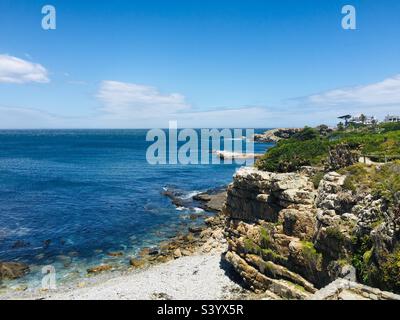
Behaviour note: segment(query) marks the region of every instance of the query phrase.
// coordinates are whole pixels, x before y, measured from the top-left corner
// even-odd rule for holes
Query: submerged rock
[[[0,280],[13,279],[21,278],[30,272],[29,266],[26,264],[18,262],[0,262]]]
[[[198,194],[193,197],[193,200],[199,201],[200,205],[199,206],[203,209],[207,211],[215,212],[219,212],[222,210],[226,200],[227,194],[226,188],[221,190],[213,190],[203,193]]]
[[[141,267],[145,266],[146,262],[144,259],[136,258],[131,258],[130,261],[130,265],[135,268],[143,268]]]
[[[112,270],[112,266],[110,265],[98,265],[100,266],[91,267],[93,268],[88,268],[87,271],[90,274],[99,273]]]
[[[28,242],[26,242],[22,240],[18,240],[15,242],[14,243],[11,248],[13,249],[17,249],[26,247],[30,246],[30,243]]]
[[[118,252],[108,252],[107,255],[113,257],[120,257],[124,255],[124,253],[120,251],[116,251]]]

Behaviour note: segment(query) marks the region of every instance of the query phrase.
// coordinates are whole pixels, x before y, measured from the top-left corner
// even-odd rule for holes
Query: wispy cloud
[[[0,128],[141,128],[168,127],[168,120],[177,120],[180,127],[267,127],[317,125],[323,123],[334,125],[338,122],[337,117],[345,113],[357,114],[362,112],[374,115],[381,119],[388,113],[399,113],[400,99],[400,74],[376,83],[331,90],[324,92],[293,100],[292,103],[283,103],[278,107],[252,106],[199,109],[191,106],[184,95],[177,93],[163,93],[155,87],[117,81],[102,81],[95,96],[100,105],[91,116],[83,117],[65,117],[40,111],[35,109],[21,108],[0,107]]]
[[[193,108],[186,100],[185,96],[179,93],[162,93],[155,87],[138,84],[115,81],[103,81],[96,96],[101,103],[101,113],[97,121],[112,127],[163,127],[167,126],[169,120],[177,120],[180,127],[240,127],[256,123],[261,126],[270,114],[265,108],[257,107],[227,108],[217,108],[209,110],[201,110]]]
[[[383,106],[397,104],[395,105],[400,105],[400,75],[394,76],[375,83],[344,88],[332,90],[317,94],[312,95],[306,98],[306,102],[307,102],[313,105],[333,107],[336,106],[345,106],[349,105],[358,106]]]
[[[337,117],[349,113],[355,115],[365,113],[369,115],[373,115],[379,119],[383,119],[387,114],[391,113],[398,114],[400,110],[400,74],[369,84],[351,86],[334,89],[299,98],[295,98],[288,101],[283,108],[287,114],[287,119],[293,119],[295,123],[313,125],[324,123],[333,125],[337,123]]]
[[[99,92],[97,93],[97,97],[102,104],[102,111],[112,117],[123,118],[137,118],[158,117],[162,115],[170,115],[190,109],[190,105],[185,100],[184,96],[178,93],[163,94],[157,89],[153,87],[144,85],[114,81],[103,81],[100,86]]]
[[[0,57],[0,83],[14,83],[19,84],[31,82],[46,83],[50,81],[48,77],[48,72],[45,67],[39,64],[24,60],[10,55],[2,54]]]

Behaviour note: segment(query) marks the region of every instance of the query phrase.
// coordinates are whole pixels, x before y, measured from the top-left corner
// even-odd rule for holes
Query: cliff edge
[[[318,183],[315,183],[316,170],[311,167],[305,167],[297,172],[283,173],[273,173],[247,167],[238,170],[228,188],[227,199],[223,212],[228,217],[225,232],[228,243],[228,249],[225,258],[241,276],[251,289],[257,292],[269,291],[281,298],[296,299],[311,299],[317,291],[337,279],[346,279],[352,283],[359,282],[376,286],[384,290],[396,291],[396,287],[388,287],[384,279],[379,278],[379,274],[391,277],[388,263],[392,258],[399,239],[400,220],[395,212],[388,209],[383,200],[365,192],[353,192],[346,187],[346,175],[334,171],[324,174]],[[377,289],[371,288],[372,295],[382,299],[397,297],[389,294],[376,294]]]

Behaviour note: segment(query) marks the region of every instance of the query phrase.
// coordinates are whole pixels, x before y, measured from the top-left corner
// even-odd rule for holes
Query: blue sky
[[[71,0],[1,0],[0,6],[0,128],[133,128],[168,127],[168,120],[178,120],[179,125],[185,127],[266,127],[315,125],[320,123],[335,124],[337,116],[347,113],[369,113],[382,118],[388,113],[400,113],[400,2],[395,0],[338,1],[334,0],[272,0],[268,1],[202,0],[81,1]],[[45,31],[41,27],[41,7],[47,4],[54,5],[57,13],[57,29]],[[357,15],[357,30],[343,30],[341,26],[342,7],[347,4],[354,5]]]

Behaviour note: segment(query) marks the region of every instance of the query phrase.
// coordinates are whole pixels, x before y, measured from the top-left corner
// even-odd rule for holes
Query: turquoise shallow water
[[[179,191],[182,197],[188,197],[192,194],[228,184],[238,166],[234,164],[208,165],[149,165],[145,157],[146,149],[151,143],[145,140],[146,130],[37,130],[32,131],[0,131],[0,261],[20,261],[30,264],[32,271],[28,276],[17,281],[37,285],[42,277],[41,266],[52,264],[56,267],[58,280],[67,280],[75,276],[83,275],[88,266],[111,261],[122,265],[127,264],[127,256],[134,254],[142,247],[152,246],[186,228],[192,222],[187,217],[196,208],[176,208],[161,192],[166,188]],[[124,251],[124,257],[112,259],[106,255],[110,251]],[[256,152],[264,151],[269,145],[258,144],[254,147]]]

